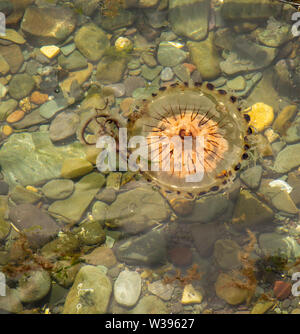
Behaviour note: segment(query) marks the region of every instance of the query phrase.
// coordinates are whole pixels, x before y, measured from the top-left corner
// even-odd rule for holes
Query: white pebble
[[[280,179],[276,179],[278,180],[274,180],[269,183],[270,186],[273,187],[278,187],[282,190],[288,192],[286,193],[291,193],[291,192],[293,189],[289,184],[284,181]]]
[[[118,304],[129,307],[135,305],[140,295],[141,291],[141,279],[140,275],[136,272],[132,271],[124,270],[119,275],[114,285],[114,297]]]
[[[172,80],[172,79],[174,75],[174,74],[171,68],[169,67],[167,67],[163,69],[161,73],[161,80],[164,81],[168,81]]]

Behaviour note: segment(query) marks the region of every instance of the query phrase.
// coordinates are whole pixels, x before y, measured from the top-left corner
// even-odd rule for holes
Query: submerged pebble
[[[114,296],[118,304],[128,307],[131,307],[136,304],[141,292],[141,280],[140,275],[136,272],[125,270],[120,273],[117,279],[114,284]]]
[[[50,290],[51,286],[51,280],[49,274],[44,270],[38,270],[34,271],[32,270],[22,275],[18,282],[17,292],[20,299],[23,303],[30,303],[35,302],[40,300],[47,295]]]
[[[106,314],[112,290],[112,286],[109,279],[102,271],[102,270],[96,267],[88,265],[89,266],[83,266],[77,274],[74,282],[66,298],[63,310],[63,314]]]
[[[201,303],[203,299],[203,295],[192,286],[192,284],[189,284],[184,287],[183,295],[182,293],[181,303],[185,305]]]
[[[50,45],[48,46],[44,46],[40,48],[41,53],[47,57],[47,58],[51,59],[58,55],[60,51],[60,48],[54,45]]]
[[[169,67],[167,67],[163,69],[161,73],[161,79],[164,81],[169,81],[173,79],[174,74],[171,68]]]
[[[74,184],[72,180],[56,179],[58,180],[52,180],[47,183],[42,187],[42,191],[46,197],[50,198],[51,199],[63,199],[71,195],[74,189]]]
[[[26,113],[22,110],[17,110],[15,111],[8,116],[6,120],[9,123],[14,123],[19,121],[24,118],[25,114]]]
[[[248,294],[248,290],[238,286],[235,282],[236,278],[224,273],[219,274],[219,275],[215,284],[215,288],[217,296],[222,299],[225,300],[228,304],[233,305],[237,305],[242,303],[246,301]]]
[[[272,107],[267,105],[264,103],[259,102],[253,105],[252,106],[250,110],[246,110],[248,113],[250,117],[250,125],[252,125],[259,133],[263,130],[273,122],[274,116],[274,112]]]

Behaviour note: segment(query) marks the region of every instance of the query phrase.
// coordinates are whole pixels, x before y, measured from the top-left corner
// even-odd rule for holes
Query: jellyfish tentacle
[[[108,131],[106,124],[109,122],[114,123],[115,125],[118,129],[120,128],[120,124],[118,120],[102,112],[107,109],[109,101],[110,100],[106,99],[104,107],[95,109],[96,113],[88,119],[87,120],[83,126],[80,133],[81,138],[83,142],[87,145],[94,145],[97,143],[95,142],[88,142],[85,136],[85,133],[88,127],[92,121],[94,121],[100,126],[100,130],[97,132],[97,136],[103,135],[106,134],[113,135],[112,131]],[[118,143],[118,136],[114,134],[114,139],[117,140],[117,145]],[[101,123],[100,119],[105,119],[104,124]]]

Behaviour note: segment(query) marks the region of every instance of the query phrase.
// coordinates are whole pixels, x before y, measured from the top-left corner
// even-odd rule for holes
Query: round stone
[[[228,304],[233,305],[237,305],[242,303],[247,299],[248,295],[248,290],[240,288],[235,279],[231,276],[227,274],[223,273],[219,274],[219,275],[215,284],[215,288],[217,296],[222,299],[225,300]]]
[[[22,276],[19,281],[19,285],[17,289],[19,296],[20,300],[24,303],[34,302],[40,300],[47,295],[49,291],[51,286],[51,282],[49,274],[43,270],[39,270],[33,271],[25,273]]]
[[[29,75],[25,73],[26,74],[16,74],[12,79],[9,84],[9,86],[8,91],[11,97],[17,100],[19,100],[29,95],[33,89],[35,85],[35,82],[33,78]]]
[[[115,45],[116,49],[119,51],[131,51],[132,47],[133,49],[133,44],[131,40],[125,37],[120,37],[116,40]]]
[[[109,40],[103,30],[94,24],[88,24],[81,27],[77,32],[74,39],[76,46],[83,55],[91,61],[96,61],[100,59],[104,53],[105,49],[109,47]]]
[[[45,184],[42,188],[42,190],[45,196],[51,199],[63,199],[71,195],[74,189],[74,184],[72,180],[58,179],[56,180],[52,180]]]
[[[67,296],[64,306],[63,313],[66,314],[106,314],[112,290],[111,283],[109,279],[99,267],[88,265],[82,267],[76,276],[75,280]]]
[[[169,67],[167,67],[163,69],[161,73],[161,80],[165,81],[169,81],[173,79],[174,74],[171,68]]]
[[[117,302],[121,305],[129,307],[134,306],[137,301],[140,295],[141,289],[141,279],[140,275],[136,272],[130,271],[125,270],[120,273],[114,285],[114,296]]]
[[[247,110],[250,117],[250,122],[249,124],[255,128],[259,132],[263,130],[273,122],[274,116],[274,112],[272,107],[261,102],[259,102],[253,105],[252,105],[249,111]]]

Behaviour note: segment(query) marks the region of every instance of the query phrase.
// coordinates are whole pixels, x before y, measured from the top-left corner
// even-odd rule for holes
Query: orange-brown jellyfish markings
[[[157,93],[152,95],[150,99],[137,103],[128,120],[128,136],[142,136],[147,138],[149,150],[149,163],[154,154],[159,160],[159,164],[162,165],[167,156],[170,160],[170,170],[151,170],[151,168],[144,172],[147,179],[152,181],[162,190],[186,194],[191,194],[195,196],[204,194],[210,191],[219,191],[228,185],[234,178],[241,165],[241,161],[248,156],[246,152],[249,147],[247,136],[253,133],[248,124],[250,118],[248,114],[243,114],[236,98],[223,90],[216,90],[212,84],[208,83],[202,84],[198,83],[191,87],[187,85],[173,84],[168,87],[161,87]],[[175,154],[175,145],[164,145],[164,140],[176,137],[183,139],[187,137],[192,137],[192,145],[189,152],[182,152],[182,170],[175,169],[179,158]],[[192,182],[186,177],[194,174],[199,170],[203,170],[204,174],[201,181]],[[197,159],[199,155],[198,147],[195,143],[197,137],[204,138],[202,159]],[[152,146],[153,140],[160,145]],[[184,156],[188,156],[190,160],[184,160]],[[182,144],[183,151],[186,148]]]

